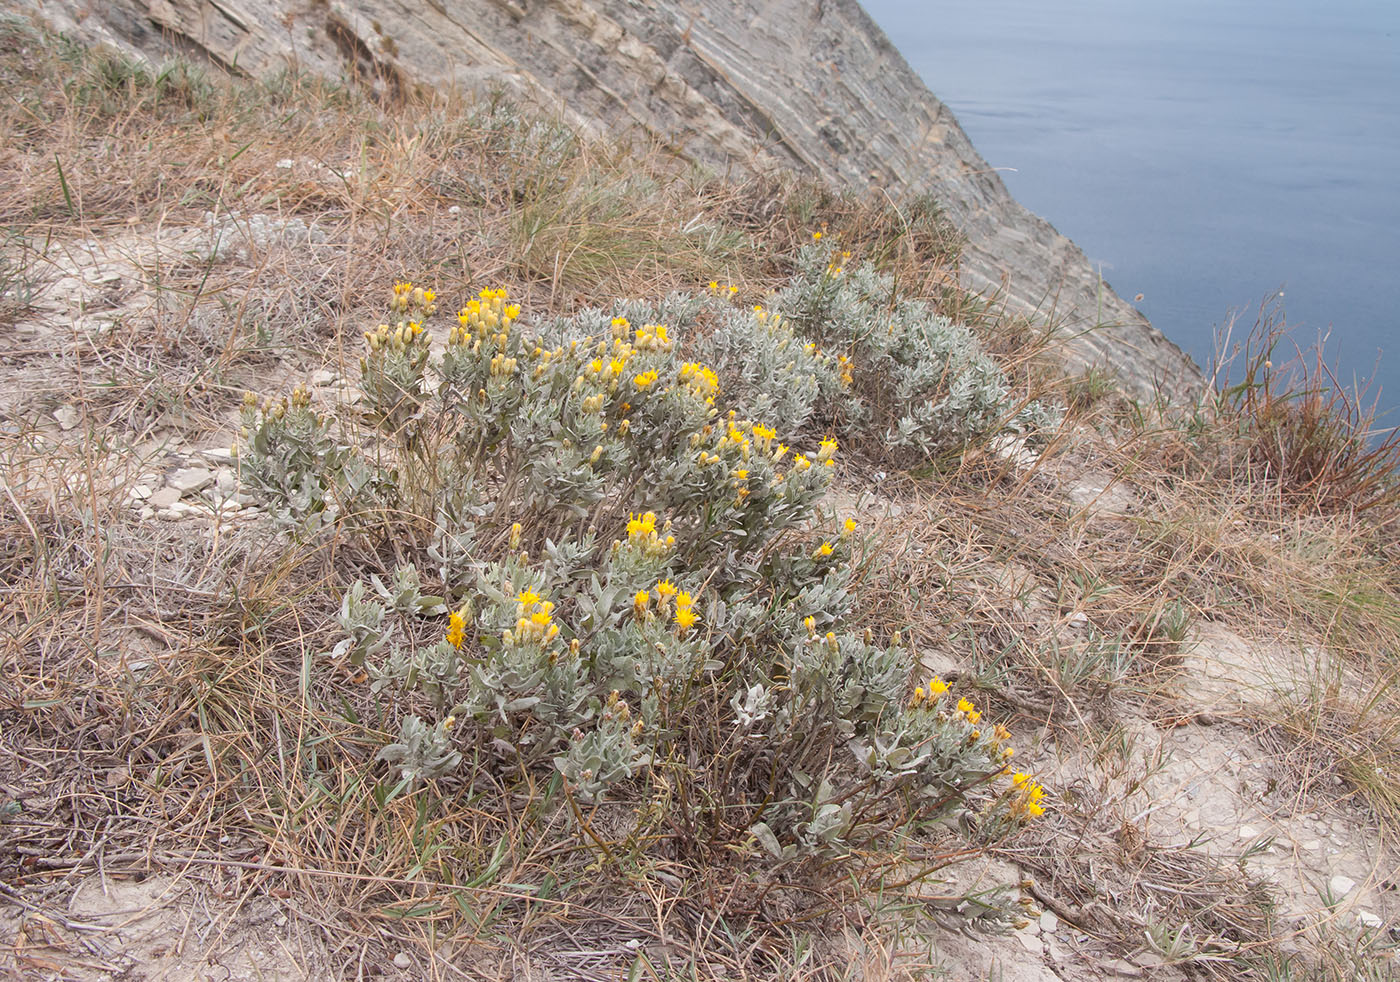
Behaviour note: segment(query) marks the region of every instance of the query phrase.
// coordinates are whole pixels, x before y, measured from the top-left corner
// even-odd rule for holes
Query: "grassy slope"
[[[379,801],[374,735],[342,706],[364,707],[362,685],[311,660],[329,646],[338,588],[387,559],[344,541],[299,548],[259,534],[139,520],[126,494],[177,451],[227,443],[244,389],[272,395],[320,368],[353,376],[364,327],[378,319],[387,286],[405,274],[454,298],[498,282],[536,316],[724,280],[756,303],[783,280],[795,251],[820,226],[860,258],[894,270],[904,291],[974,325],[1027,389],[1072,403],[1070,422],[1036,464],[1019,467],[983,446],[919,474],[891,474],[874,444],[842,474],[847,497],[869,492],[881,556],[864,589],[871,619],[941,656],[1046,758],[1074,753],[1095,761],[1042,822],[992,850],[1038,876],[1031,895],[1092,935],[1099,957],[1142,950],[1142,936],[1184,923],[1189,941],[1152,941],[1191,972],[1337,978],[1386,971],[1379,943],[1335,924],[1280,942],[1263,893],[1230,864],[1154,840],[1150,871],[1128,849],[1101,856],[1146,753],[1124,735],[1132,721],[1192,720],[1179,701],[1193,624],[1224,623],[1240,635],[1314,653],[1284,695],[1233,713],[1227,723],[1278,748],[1277,779],[1298,810],[1356,808],[1387,842],[1400,823],[1395,672],[1400,639],[1400,579],[1390,452],[1346,442],[1350,421],[1334,402],[1287,397],[1325,384],[1325,372],[1263,386],[1263,357],[1248,357],[1247,387],[1186,419],[1167,423],[1106,393],[1097,378],[1056,381],[1038,336],[955,287],[957,241],[930,203],[859,201],[785,178],[726,185],[651,147],[589,145],[525,110],[448,95],[413,105],[377,106],[352,89],[296,77],[231,85],[187,68],[149,69],[0,24],[0,106],[1,352],[9,382],[0,382],[0,583],[0,707],[7,753],[0,769],[0,869],[40,909],[62,903],[67,878],[102,857],[106,873],[237,866],[236,891],[275,892],[312,921],[376,940],[372,958],[387,959],[397,944],[452,941],[473,971],[506,973],[514,943],[560,950],[638,934],[670,942],[664,957],[702,976],[842,976],[856,969],[855,935],[874,974],[916,974],[929,945],[928,897],[901,886],[874,897],[849,883],[813,881],[755,903],[742,867],[666,861],[635,843],[583,837],[566,811],[527,799],[488,810],[465,794],[428,813],[420,796]],[[317,247],[270,245],[219,259],[210,246],[152,254],[141,243],[204,223],[207,214],[300,218],[325,234]],[[60,293],[86,239],[128,258],[116,291],[90,298],[83,315],[122,314],[100,333],[75,325]],[[1097,475],[1105,499],[1126,488],[1134,504],[1101,514],[1067,492]],[[442,887],[449,870],[487,870],[467,891]],[[1127,900],[1111,907],[1087,903],[1106,881]],[[64,406],[79,414],[72,430],[52,424]],[[1222,892],[1242,899],[1222,913]]]

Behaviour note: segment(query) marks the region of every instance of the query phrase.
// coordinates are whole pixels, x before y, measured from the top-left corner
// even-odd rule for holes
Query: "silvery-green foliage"
[[[949,708],[915,707],[883,719],[880,725],[851,740],[850,749],[858,762],[885,791],[903,791],[932,800],[942,800],[954,807],[965,807],[963,793],[984,783],[999,767],[991,762],[997,760],[998,744],[990,726],[979,727]]]
[[[430,726],[417,716],[410,715],[403,719],[398,740],[382,748],[378,755],[378,759],[397,765],[403,779],[413,783],[440,778],[455,772],[462,762],[462,756],[452,745],[448,720]]]
[[[1058,412],[1034,401],[1022,405],[1012,397],[1007,376],[985,352],[970,330],[934,313],[927,303],[898,297],[892,277],[861,263],[848,269],[837,265],[830,250],[815,245],[802,249],[796,279],[778,294],[771,306],[784,314],[795,330],[824,348],[847,354],[854,381],[848,401],[859,408],[855,413],[840,398],[828,407],[833,416],[854,420],[867,410],[877,412],[890,442],[927,456],[958,449],[974,439],[1005,430],[1034,435],[1057,421]]]
[[[713,365],[722,380],[727,402],[746,417],[782,426],[786,432],[795,432],[806,426],[819,402],[829,404],[841,398],[840,366],[835,355],[821,351],[813,341],[795,334],[788,322],[779,314],[761,310],[738,308],[714,301],[718,321],[710,332],[697,338],[696,349],[701,359]],[[852,422],[859,407],[851,403]]]
[[[309,394],[297,388],[290,398],[259,404],[253,395],[245,396],[241,417],[243,439],[239,450],[239,478],[247,489],[262,496],[275,521],[308,536],[333,522],[351,501],[373,481],[355,456],[352,447],[338,439],[332,419],[312,409]]]
[[[405,692],[420,691],[430,698],[435,708],[441,710],[451,704],[462,682],[462,660],[455,646],[444,639],[435,644],[411,649],[405,646],[394,646],[386,659],[379,663],[369,665],[368,672],[371,682],[371,692],[377,695],[390,688]]]
[[[767,719],[771,711],[775,696],[773,691],[762,683],[756,683],[745,689],[741,688],[735,692],[730,701],[731,708],[735,711],[735,724],[749,731]]]
[[[355,581],[345,593],[336,620],[346,637],[336,644],[332,652],[333,657],[347,659],[351,665],[362,666],[368,657],[379,652],[388,641],[392,633],[392,625],[386,628],[384,620],[387,609],[377,601],[366,599],[364,582]]]
[[[389,345],[370,352],[361,362],[362,371],[360,384],[366,413],[375,424],[392,433],[408,433],[407,426],[418,418],[425,399],[425,374],[429,353],[427,338],[420,336],[419,340],[400,346]],[[393,327],[401,336],[409,322],[401,321]]]
[[[589,731],[575,730],[566,752],[554,758],[554,765],[564,777],[573,793],[586,804],[596,801],[608,787],[631,776],[644,759],[633,739],[634,729],[627,717],[610,710],[604,713]]]
[[[408,615],[434,616],[447,613],[447,608],[442,597],[423,594],[420,574],[414,564],[408,563],[396,567],[393,578],[387,586],[377,575],[371,574],[371,581],[378,595],[397,613]]]

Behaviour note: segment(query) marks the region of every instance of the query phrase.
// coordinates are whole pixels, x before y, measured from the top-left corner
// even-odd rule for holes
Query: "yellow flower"
[[[449,616],[449,627],[445,638],[457,649],[461,649],[465,636],[465,617],[462,611],[453,611]]]
[[[655,588],[658,595],[663,598],[668,598],[676,594],[677,589],[673,583],[668,580],[659,581]]]
[[[638,389],[645,390],[657,381],[658,375],[657,371],[652,370],[636,375],[633,380]]]
[[[656,517],[654,512],[646,512],[639,519],[634,513],[628,522],[627,531],[629,539],[635,539],[655,533]]]
[[[517,601],[523,610],[528,611],[532,609],[541,602],[541,597],[533,590],[528,589],[518,594]]]
[[[968,714],[975,711],[975,705],[966,698],[960,698],[957,707],[958,711],[964,714]]]
[[[832,555],[833,550],[832,545],[828,542],[823,542],[817,551],[817,555],[823,557]]]
[[[812,233],[812,237],[814,241],[818,241],[822,238],[823,234],[820,230]]]
[[[708,288],[713,291],[717,291],[719,289],[719,285],[717,281],[711,280],[708,285]]]
[[[794,470],[800,471],[804,471],[810,468],[811,464],[810,460],[804,454],[797,454],[794,460]]]
[[[678,609],[687,609],[693,606],[693,599],[690,593],[686,591],[680,591],[677,596],[676,602]]]
[[[819,461],[825,462],[832,459],[838,447],[837,441],[833,438],[827,438],[822,439],[817,457]]]
[[[689,607],[678,607],[675,616],[675,624],[682,630],[688,630],[697,621],[697,616]]]
[[[857,528],[857,524],[854,519],[848,518],[845,522],[843,528],[844,533],[848,535],[854,532]]]
[[[948,685],[938,676],[934,676],[929,683],[929,690],[932,696],[940,696],[948,691]]]

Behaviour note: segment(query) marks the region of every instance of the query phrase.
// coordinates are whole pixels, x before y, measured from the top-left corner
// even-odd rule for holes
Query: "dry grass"
[[[0,150],[0,356],[13,380],[0,384],[0,880],[34,907],[58,910],[78,877],[180,870],[236,903],[256,893],[282,897],[330,937],[356,937],[381,965],[405,945],[473,977],[513,977],[524,964],[570,977],[899,978],[919,975],[920,930],[881,913],[876,888],[901,878],[878,858],[849,880],[753,881],[741,856],[674,849],[667,802],[577,810],[551,786],[397,790],[374,760],[386,723],[361,684],[324,664],[337,590],[358,572],[392,566],[393,544],[339,539],[297,548],[253,525],[139,522],[125,494],[169,447],[227,440],[243,389],[270,393],[322,366],[350,375],[383,286],[406,274],[452,296],[498,281],[539,314],[726,280],[757,300],[789,271],[791,255],[817,225],[896,274],[902,289],[994,336],[1028,394],[1045,381],[1027,327],[955,287],[958,240],[930,202],[869,202],[782,177],[735,186],[698,173],[657,147],[595,146],[526,109],[450,94],[391,108],[348,88],[295,76],[235,86],[183,66],[157,70],[39,40],[27,27],[0,22],[0,126],[9,136]],[[1246,380],[1191,425],[1136,426],[1099,400],[1097,379],[1071,391],[1077,414],[1036,466],[1022,469],[983,448],[931,473],[886,477],[876,447],[846,477],[903,513],[873,523],[883,549],[862,575],[870,622],[951,664],[1019,731],[1081,747],[1105,741],[1120,718],[1172,719],[1192,621],[1220,619],[1242,634],[1329,654],[1288,698],[1243,724],[1271,734],[1297,784],[1300,810],[1338,789],[1367,806],[1387,835],[1400,826],[1399,768],[1400,545],[1396,544],[1395,441],[1357,442],[1372,420],[1316,370],[1290,386],[1265,361],[1280,339],[1248,352]],[[1235,867],[1126,833],[1104,782],[1037,832],[998,847],[1039,878],[1036,898],[1115,951],[1189,924],[1175,959],[1206,975],[1238,972],[1342,979],[1344,965],[1371,972],[1385,953],[1327,933],[1309,963],[1279,961],[1263,890]],[[303,218],[325,237],[315,245],[255,244],[233,258],[129,247],[119,320],[102,333],[44,320],[40,283],[91,239],[141,238],[200,226],[209,213]],[[957,857],[931,839],[907,857],[934,870]],[[1107,477],[1089,506],[1065,489],[1088,474]],[[83,420],[71,433],[54,428],[47,414],[70,404]],[[1110,909],[1091,897],[1107,889],[1124,898]]]

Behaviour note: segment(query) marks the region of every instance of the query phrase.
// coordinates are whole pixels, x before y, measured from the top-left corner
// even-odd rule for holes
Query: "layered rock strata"
[[[817,175],[839,186],[886,189],[895,198],[910,192],[930,191],[967,237],[962,270],[966,285],[1003,300],[1010,308],[1059,325],[1068,369],[1107,366],[1139,397],[1150,398],[1156,388],[1176,400],[1200,387],[1202,374],[1189,358],[1103,282],[1079,248],[1015,201],[942,103],[935,98],[855,0],[162,0],[40,0],[39,11],[54,27],[159,59],[174,50],[200,55],[231,71],[257,75],[290,66],[330,75],[353,74],[389,92],[418,84],[497,85],[557,106],[572,123],[603,134],[638,129],[717,171],[741,174],[782,166]]]

